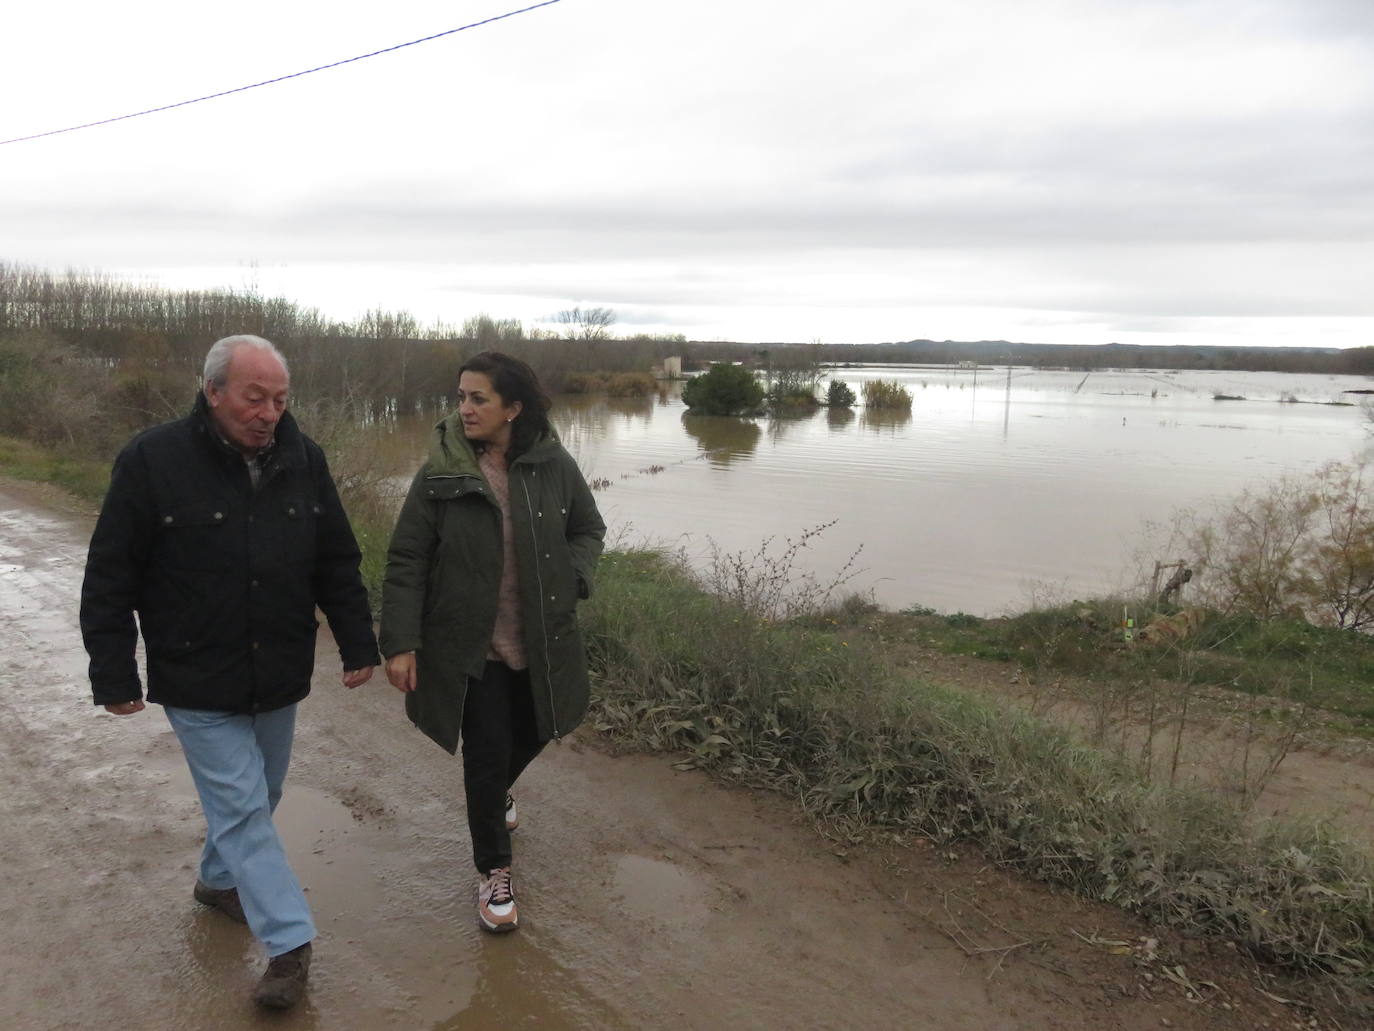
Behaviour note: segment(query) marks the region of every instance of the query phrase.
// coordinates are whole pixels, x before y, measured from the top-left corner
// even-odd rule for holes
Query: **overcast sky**
[[[572,304],[612,306],[623,330],[682,332],[694,339],[876,341],[923,337],[1084,343],[1374,345],[1374,2],[1365,0],[848,0],[843,4],[785,0],[565,0],[527,14],[357,63],[180,109],[0,148],[0,259],[55,268],[94,268],[178,287],[255,286],[347,318],[377,306],[456,323],[479,310],[534,325]],[[0,21],[0,140],[210,94],[403,42],[521,7],[521,2],[239,0],[222,6],[163,0],[9,4]]]

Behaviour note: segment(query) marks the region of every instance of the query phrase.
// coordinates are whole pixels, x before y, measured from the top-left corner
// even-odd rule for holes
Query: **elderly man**
[[[347,688],[367,682],[379,660],[367,598],[359,573],[359,550],[319,446],[302,434],[286,408],[289,383],[287,364],[271,342],[255,336],[230,336],[215,343],[206,355],[203,386],[188,417],[149,429],[135,437],[119,454],[90,546],[81,600],[81,621],[95,703],[122,717],[145,709],[136,658],[135,612],[145,645],[148,701],[161,704],[182,747],[206,818],[207,833],[193,898],[248,926],[267,949],[270,961],[254,995],[258,1004],[282,1010],[303,996],[315,930],[304,894],[288,863],[272,819],[288,767],[297,703],[309,693],[316,640],[316,605],[324,612],[339,649]]]

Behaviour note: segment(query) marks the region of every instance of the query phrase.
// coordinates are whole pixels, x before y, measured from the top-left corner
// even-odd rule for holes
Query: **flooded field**
[[[1202,507],[1258,482],[1360,456],[1371,440],[1361,395],[1346,392],[1374,387],[1366,377],[1264,373],[1144,371],[1044,371],[1025,368],[933,369],[868,367],[829,370],[858,392],[864,379],[897,379],[914,394],[911,414],[822,410],[801,418],[744,420],[688,415],[675,390],[643,401],[560,396],[554,421],[589,478],[603,481],[597,500],[622,541],[648,540],[706,557],[713,541],[725,551],[753,550],[770,534],[781,541],[822,523],[836,522],[804,552],[807,567],[825,577],[862,545],[854,586],[894,609],[916,604],[984,615],[1025,608],[1035,598],[1096,595],[1133,582],[1147,522],[1164,520],[1179,506]],[[425,428],[418,420],[390,442],[406,475],[421,459]]]

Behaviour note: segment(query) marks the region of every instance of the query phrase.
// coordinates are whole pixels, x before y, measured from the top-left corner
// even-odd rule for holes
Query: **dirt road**
[[[176,743],[158,707],[126,719],[91,707],[75,614],[89,520],[51,510],[27,488],[0,486],[0,821],[0,1029],[391,1028],[920,1028],[932,1031],[1294,1027],[1312,1015],[1257,992],[1241,961],[1223,950],[1161,940],[1114,910],[1095,907],[920,845],[849,857],[795,819],[786,801],[721,788],[658,757],[610,757],[586,733],[547,751],[520,784],[515,866],[523,926],[516,934],[494,939],[477,931],[458,764],[408,726],[397,694],[380,679],[350,694],[338,685],[332,642],[323,637],[314,694],[302,705],[295,758],[278,820],[320,926],[308,1002],[285,1016],[258,1013],[247,999],[262,960],[247,930],[191,902],[202,820]],[[1163,976],[1165,960],[1184,976]]]

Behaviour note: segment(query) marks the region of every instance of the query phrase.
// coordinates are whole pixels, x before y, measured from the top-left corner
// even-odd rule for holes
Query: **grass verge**
[[[28,481],[54,484],[84,500],[98,505],[103,498],[109,482],[110,464],[109,460],[97,460],[43,447],[17,438],[0,436],[0,475]]]
[[[597,729],[646,748],[680,752],[688,763],[734,781],[795,796],[812,816],[857,840],[878,829],[971,843],[1000,864],[1195,934],[1219,935],[1261,958],[1319,979],[1364,1014],[1374,1012],[1374,861],[1321,825],[1257,824],[1239,807],[1215,795],[1151,785],[1129,763],[1085,746],[1067,731],[971,697],[913,680],[891,668],[873,637],[822,629],[819,621],[775,623],[705,592],[678,563],[653,552],[620,552],[604,556],[598,591],[583,611],[596,687],[592,717]]]
[[[1038,672],[1056,671],[1119,681],[1140,681],[1157,678],[1240,691],[1249,695],[1317,709],[1339,718],[1340,730],[1367,738],[1374,737],[1374,639],[1363,633],[1314,625],[1298,620],[1268,620],[1199,610],[1187,633],[1162,643],[1127,645],[1119,628],[1124,604],[1119,600],[1102,600],[1041,608],[1005,618],[985,620],[963,614],[939,615],[922,609],[883,616],[879,630],[884,639],[916,641],[949,653],[1012,662]],[[1147,627],[1157,613],[1131,604],[1138,628]]]

